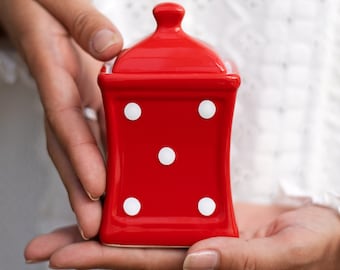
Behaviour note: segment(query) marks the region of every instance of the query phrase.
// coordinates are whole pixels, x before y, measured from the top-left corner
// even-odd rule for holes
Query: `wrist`
[[[280,191],[278,195],[275,199],[275,201],[281,204],[290,205],[295,207],[299,207],[309,205],[313,205],[331,209],[337,212],[340,217],[340,195],[336,192],[329,190],[317,191],[309,191],[300,188],[294,185],[282,182],[280,182]]]

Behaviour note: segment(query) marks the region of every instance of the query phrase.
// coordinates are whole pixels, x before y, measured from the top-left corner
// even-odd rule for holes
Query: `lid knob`
[[[181,23],[184,16],[185,11],[183,7],[177,4],[173,3],[163,3],[158,5],[153,9],[153,13],[158,25],[157,29],[160,30],[167,28],[171,28],[175,31],[179,31],[181,28]]]

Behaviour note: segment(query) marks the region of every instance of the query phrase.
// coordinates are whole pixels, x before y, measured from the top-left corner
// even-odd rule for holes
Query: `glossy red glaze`
[[[181,21],[184,15],[184,9],[176,4],[167,3],[155,6],[154,15],[158,24],[157,30],[149,37],[130,49],[126,50],[117,58],[111,73],[103,69],[98,79],[102,92],[106,116],[108,153],[107,168],[107,187],[100,233],[100,238],[103,243],[109,245],[144,246],[189,246],[200,240],[215,236],[239,236],[234,216],[230,187],[229,162],[230,135],[235,99],[240,80],[238,75],[226,70],[224,64],[214,52],[205,45],[188,36],[181,28]],[[175,155],[170,157],[169,165],[163,165],[159,153],[163,147],[170,147]],[[199,109],[201,102],[209,100],[207,115],[202,117]],[[208,198],[208,203],[198,207],[201,198]],[[128,198],[134,198],[135,203],[125,205]],[[133,105],[132,111],[128,111],[128,104]]]

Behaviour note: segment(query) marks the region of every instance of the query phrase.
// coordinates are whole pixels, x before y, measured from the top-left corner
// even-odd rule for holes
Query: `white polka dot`
[[[208,100],[204,100],[199,104],[198,111],[201,117],[205,119],[209,119],[213,117],[215,115],[216,111],[216,107],[214,103],[212,101]]]
[[[141,204],[138,199],[134,198],[135,197],[132,197],[128,198],[124,201],[123,208],[126,214],[130,216],[134,216],[138,214],[140,212],[141,208]]]
[[[198,209],[200,213],[204,216],[211,216],[214,212],[216,208],[216,206],[215,201],[208,197],[203,197],[198,203]]]
[[[124,113],[126,118],[132,121],[134,121],[140,118],[142,111],[141,112],[141,107],[136,103],[131,102],[126,105],[124,109]]]
[[[176,155],[173,149],[169,147],[163,147],[159,152],[158,157],[161,164],[166,165],[170,165],[175,161]]]

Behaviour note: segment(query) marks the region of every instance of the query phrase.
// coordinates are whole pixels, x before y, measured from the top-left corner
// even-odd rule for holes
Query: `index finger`
[[[20,39],[18,43],[22,45],[21,50],[37,83],[40,95],[47,119],[57,138],[70,160],[74,169],[84,188],[91,198],[98,198],[103,194],[105,187],[105,168],[103,158],[94,137],[83,116],[83,105],[76,80],[79,72],[77,54],[73,45],[66,32],[60,24],[44,9],[34,1],[29,1],[25,7],[26,11],[20,18],[15,18],[21,22],[13,23],[12,27],[16,27],[18,33],[25,33]],[[95,75],[93,79],[88,81],[93,82],[93,88],[97,87]],[[21,3],[21,0],[15,3]]]

